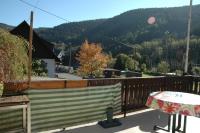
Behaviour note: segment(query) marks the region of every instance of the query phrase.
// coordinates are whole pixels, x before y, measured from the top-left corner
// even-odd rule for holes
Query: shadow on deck
[[[159,124],[159,126],[166,127],[167,125],[167,121],[168,115],[165,114],[155,110],[151,110],[147,109],[147,110],[138,111],[133,113],[129,113],[126,118],[123,118],[121,114],[121,116],[119,116],[119,118],[122,123],[122,125],[117,127],[109,128],[105,129],[100,126],[96,123],[92,123],[74,127],[67,128],[63,131],[59,130],[55,131],[48,131],[48,132],[55,133],[146,133],[144,132],[153,133],[157,133],[153,131],[153,126],[157,124]],[[42,133],[48,133],[46,132],[44,132]]]
[[[66,128],[64,131],[60,131],[62,130],[60,129],[52,131],[41,132],[44,133],[168,133],[166,132],[161,130],[153,131],[153,126],[157,124],[158,125],[166,128],[167,130],[167,125],[168,115],[156,110],[147,109],[145,110],[139,111],[132,113],[127,114],[127,117],[125,118],[124,119],[122,115],[118,116],[118,117],[122,123],[122,125],[121,126],[105,129],[98,125],[97,122],[87,124],[83,125]],[[200,129],[199,122],[200,124],[200,119],[195,117],[188,117],[187,122],[186,132],[189,133],[199,133]]]

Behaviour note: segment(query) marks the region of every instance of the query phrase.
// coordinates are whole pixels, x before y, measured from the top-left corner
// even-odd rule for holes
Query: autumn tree
[[[102,74],[104,68],[107,67],[107,64],[109,60],[109,58],[106,54],[102,53],[102,46],[101,48],[100,44],[92,43],[90,43],[86,40],[82,45],[79,52],[78,53],[76,58],[79,62],[80,66],[78,69],[78,71],[79,75],[84,76],[98,76]]]

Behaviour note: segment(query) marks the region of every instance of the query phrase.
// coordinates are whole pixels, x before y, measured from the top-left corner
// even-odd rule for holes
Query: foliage
[[[133,53],[132,58],[138,61],[142,60],[140,59],[142,58],[140,53],[138,52],[134,52],[134,55]]]
[[[32,75],[39,76],[47,76],[47,68],[45,67],[47,67],[45,62],[42,60],[38,59],[34,59],[32,62]]]
[[[144,75],[151,76],[162,76],[162,74],[157,72],[151,72],[153,71],[149,72],[150,71],[146,72],[145,71]]]
[[[123,54],[119,54],[117,57],[116,62],[114,66],[115,69],[124,70],[126,69],[131,70],[135,70],[136,69],[138,65],[137,61],[134,60],[127,55]]]
[[[3,87],[4,89],[3,84],[3,83],[0,82],[0,97],[1,97],[3,93]]]
[[[193,67],[193,69],[192,70],[194,75],[200,75],[200,67]]]
[[[109,53],[108,58],[109,56],[109,61],[107,65],[108,68],[114,68],[114,66],[116,62],[116,58],[113,58],[111,53]]]
[[[161,73],[165,73],[169,72],[169,64],[166,62],[164,61],[162,61],[158,64],[157,71]]]
[[[182,76],[183,75],[183,71],[181,70],[176,70],[175,72],[177,76]]]
[[[129,11],[121,14],[112,18],[101,20],[87,21],[71,23],[62,24],[53,28],[49,28],[37,29],[38,33],[43,37],[50,41],[58,43],[72,44],[72,47],[75,47],[80,44],[86,37],[94,42],[101,42],[103,47],[106,52],[111,52],[114,59],[119,53],[124,53],[128,55],[141,64],[145,63],[148,70],[150,70],[157,67],[158,63],[162,61],[166,61],[170,66],[170,70],[174,71],[178,69],[182,69],[184,67],[185,49],[186,43],[185,39],[186,35],[187,19],[188,7],[177,7],[173,8],[162,8],[140,9]],[[200,5],[195,5],[197,6],[193,6],[192,17],[191,37],[192,36],[190,47],[189,59],[192,64],[200,64],[200,51],[200,44],[200,28],[199,24],[200,22],[199,15],[200,9]],[[153,14],[156,19],[156,24],[152,25],[147,24],[147,18]],[[65,64],[68,65],[69,59],[67,54],[65,60]],[[76,63],[72,57],[72,65],[76,66]],[[131,47],[137,46],[136,50]],[[129,55],[133,53],[133,56]],[[134,53],[131,51],[135,50]]]
[[[0,81],[7,82],[11,80],[19,80],[23,79],[27,72],[27,68],[28,62],[27,64],[28,59],[27,52],[27,45],[28,43],[23,39],[13,35],[1,29],[0,30]]]
[[[156,68],[161,61],[166,61],[170,66],[170,70],[174,72],[174,71],[183,69],[184,65],[186,40],[185,40],[187,29],[187,19],[188,7],[177,7],[173,8],[162,8],[140,9],[128,11],[112,18],[106,19],[87,21],[79,22],[67,23],[51,28],[40,28],[36,30],[41,36],[50,41],[57,43],[71,44],[73,48],[77,47],[86,38],[95,42],[101,42],[103,47],[106,52],[111,52],[114,59],[118,54],[125,53],[138,62],[139,62],[140,67],[142,63],[146,64],[147,70],[156,70]],[[200,22],[199,15],[200,9],[200,5],[194,5],[192,13],[192,23],[191,36],[192,36],[190,44],[189,61],[193,64],[200,64],[200,38],[200,28],[199,24]],[[156,24],[150,25],[146,22],[149,16],[152,16],[152,13],[156,19]],[[69,64],[69,51],[64,58],[64,64],[67,65]],[[77,63],[73,57],[72,60],[72,65],[77,67]],[[72,50],[72,58],[75,52],[76,54],[76,50]],[[136,50],[132,48],[137,46]],[[135,50],[134,53],[131,51]],[[108,66],[112,66],[113,62],[112,64]]]
[[[82,37],[84,33],[89,31],[96,27],[97,26],[103,23],[106,19],[100,19],[98,20],[94,20],[78,22],[67,23],[56,26],[52,28],[38,28],[37,31],[41,36],[50,41],[58,43],[63,43],[67,44],[71,43],[78,44],[82,42],[83,41],[83,37]]]
[[[147,71],[146,64],[144,63],[140,65],[142,66],[140,67],[142,72],[146,72]]]
[[[184,39],[175,39],[171,40],[171,42],[166,45],[164,45],[162,40],[160,38],[159,40],[155,40],[142,43],[138,49],[138,51],[141,55],[141,57],[140,64],[144,63],[147,65],[147,69],[150,70],[154,67],[157,67],[158,65],[161,61],[165,61],[170,65],[170,69],[172,72],[179,69],[179,70],[184,68],[185,57],[186,45],[186,40]],[[200,64],[200,44],[200,38],[192,38],[190,42],[189,61],[192,64]]]
[[[171,42],[167,39],[172,35],[179,39],[181,38],[185,38],[187,30],[186,31],[188,15],[188,7],[175,7],[173,8],[157,8],[143,9],[139,9],[128,11],[112,18],[106,19],[77,22],[69,23],[62,24],[52,28],[41,28],[36,30],[41,36],[50,41],[58,43],[62,42],[66,44],[72,43],[73,44],[80,44],[84,41],[85,37],[94,42],[101,42],[103,45],[105,51],[111,51],[114,56],[120,53],[127,53],[132,51],[132,49],[123,44],[118,42],[123,42],[123,43],[132,45],[133,44],[138,44],[142,43],[146,41],[151,41],[157,39],[166,38],[165,41],[163,39],[163,44]],[[192,31],[191,35],[200,36],[200,28],[199,24],[200,22],[199,15],[200,9],[200,5],[195,5],[197,6],[193,6],[192,13]],[[154,15],[156,19],[156,24],[150,26],[147,22],[148,17]]]
[[[109,57],[106,55],[102,53],[102,49],[100,45],[95,43],[88,43],[87,39],[82,45],[79,52],[78,51],[77,58],[75,58],[79,61],[80,65],[80,67],[78,69],[78,73],[83,76],[100,76],[102,73],[104,68],[106,67],[109,60]]]

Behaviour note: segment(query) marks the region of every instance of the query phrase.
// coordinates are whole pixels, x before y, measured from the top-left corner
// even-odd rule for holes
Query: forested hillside
[[[52,28],[41,28],[35,29],[39,35],[51,42],[53,42],[56,44],[57,52],[60,50],[64,50],[65,56],[63,60],[65,65],[69,65],[69,49],[71,46],[72,53],[72,57],[76,56],[76,53],[80,46],[86,38],[90,43],[91,42],[101,43],[104,51],[105,52],[114,58],[111,64],[114,65],[117,57],[121,57],[126,58],[130,57],[133,61],[129,64],[134,64],[134,67],[132,66],[128,69],[139,70],[147,69],[151,71],[157,71],[157,68],[161,66],[169,66],[169,71],[183,70],[184,61],[185,57],[185,52],[187,27],[188,15],[189,7],[185,6],[186,7],[162,8],[139,9],[128,11],[112,18],[106,19],[93,20],[78,22],[66,23],[56,26]],[[200,64],[200,5],[195,5],[192,9],[191,39],[189,64]],[[148,24],[147,21],[150,16],[154,16],[156,19],[156,24]],[[77,65],[75,58],[72,58],[72,65]],[[124,52],[127,56],[122,55],[120,56],[118,55]],[[124,67],[128,68],[126,63]],[[5,25],[6,28],[10,26]]]
[[[4,29],[9,31],[10,30],[14,27],[6,24],[0,23],[0,28]]]
[[[44,29],[42,33],[40,29],[38,33],[47,39],[58,43],[62,42],[66,44],[72,44],[72,47],[79,45],[87,38],[90,42],[97,42],[102,43],[105,52],[109,53],[115,58],[118,54],[124,53],[128,55],[133,60],[131,64],[134,64],[134,68],[132,65],[129,69],[138,70],[145,69],[156,72],[159,65],[162,66],[163,60],[166,64],[163,66],[169,65],[168,71],[182,71],[184,66],[186,44],[186,40],[188,13],[188,7],[177,7],[173,8],[162,8],[140,9],[129,11],[109,19],[90,21],[79,22],[73,23],[63,24],[59,26],[55,27],[51,29]],[[192,36],[190,48],[190,55],[189,64],[200,64],[200,39],[199,41],[200,33],[200,5],[196,5],[198,6],[193,6],[192,13],[192,19],[191,36]],[[154,16],[156,19],[156,23],[152,25],[148,24],[147,20],[150,16]],[[68,64],[69,47],[66,47],[66,52],[65,63]],[[76,64],[76,60],[72,60],[73,64]],[[61,38],[55,37],[57,36]]]
[[[126,52],[124,53],[130,52],[128,47],[127,49],[123,43],[128,45],[132,45],[146,41],[150,41],[154,39],[159,39],[164,37],[167,32],[177,38],[185,38],[187,29],[188,7],[177,7],[173,8],[160,8],[140,9],[129,11],[109,19],[97,20],[78,22],[62,24],[53,28],[43,29],[37,29],[38,33],[46,39],[56,43],[60,43],[62,42],[66,44],[80,45],[84,39],[88,39],[89,41],[102,43],[103,47],[107,52],[110,51],[113,53]],[[195,5],[197,6],[193,6],[192,13],[192,35],[200,35],[200,5]],[[147,22],[147,19],[151,16],[155,16],[156,20],[156,24],[150,26]]]
[[[94,20],[79,22],[75,22],[64,24],[62,24],[53,28],[39,28],[35,30],[39,33],[39,35],[52,42],[61,43],[70,44],[68,43],[73,43],[75,45],[81,45],[79,44],[83,42],[81,41],[85,39],[83,35],[87,32],[91,30],[97,26],[101,24],[106,21],[104,19],[100,19],[98,20]]]

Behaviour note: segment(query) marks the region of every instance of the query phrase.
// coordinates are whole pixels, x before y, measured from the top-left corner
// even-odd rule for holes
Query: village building
[[[48,77],[55,77],[55,74],[56,62],[60,62],[60,61],[57,56],[53,53],[53,49],[54,45],[51,43],[43,39],[37,35],[37,34],[33,29],[33,43],[32,58],[35,59],[42,59],[46,64],[48,72]],[[28,42],[29,38],[29,34],[30,28],[29,24],[25,21],[24,21],[21,23],[16,27],[9,32],[12,34],[21,37],[25,38]]]

